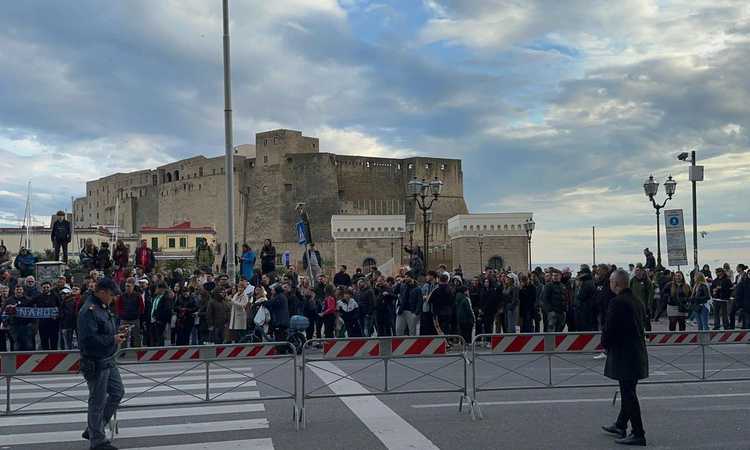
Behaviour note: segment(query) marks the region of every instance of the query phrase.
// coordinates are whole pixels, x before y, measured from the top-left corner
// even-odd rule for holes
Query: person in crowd
[[[128,267],[130,259],[130,251],[122,239],[118,239],[115,244],[115,248],[113,249],[112,256],[113,265],[116,272],[124,272]]]
[[[375,302],[375,296],[374,291],[370,285],[363,278],[359,278],[356,284],[358,288],[355,299],[358,306],[360,317],[360,326],[364,337],[370,337],[373,333],[374,324],[373,315],[373,309]],[[421,291],[419,293],[421,296]]]
[[[425,336],[436,335],[437,331],[434,325],[434,317],[432,308],[431,297],[437,286],[437,273],[431,270],[427,272],[424,283],[421,288],[422,292],[421,292],[423,300],[420,309],[419,330],[419,334]]]
[[[181,289],[180,294],[176,299],[174,309],[176,315],[175,328],[176,345],[189,345],[195,322],[195,314],[198,310],[198,302],[195,293],[194,288],[186,288]]]
[[[21,277],[26,277],[34,274],[37,261],[37,257],[32,254],[29,250],[24,247],[21,247],[17,256],[14,261],[14,266],[19,272]]]
[[[260,253],[261,263],[261,268],[262,274],[270,274],[274,273],[276,269],[275,265],[276,257],[276,250],[272,243],[270,239],[266,239]]]
[[[396,313],[395,334],[399,336],[408,335],[417,335],[416,327],[417,321],[416,309],[417,307],[417,296],[421,295],[421,291],[411,277],[408,274],[401,282],[398,289],[398,294],[396,308]],[[417,291],[416,295],[412,294]]]
[[[39,331],[41,350],[58,350],[58,341],[60,330],[60,325],[59,312],[61,300],[58,296],[51,291],[51,284],[48,280],[41,283],[41,292],[36,298],[36,308],[48,308],[56,312],[56,316],[39,319],[38,324]]]
[[[556,269],[551,269],[550,282],[545,285],[543,295],[543,302],[544,308],[547,312],[547,325],[546,332],[562,332],[565,326],[565,288],[562,283],[562,275],[560,271]]]
[[[214,253],[211,247],[205,238],[200,238],[197,243],[195,255],[195,259],[197,268],[202,272],[206,273],[211,272],[214,265],[215,259]]]
[[[604,375],[619,382],[621,405],[620,412],[614,424],[603,427],[604,431],[617,436],[616,442],[620,444],[646,446],[646,440],[636,388],[638,381],[649,377],[648,356],[645,342],[644,327],[645,313],[643,303],[634,296],[630,288],[628,272],[617,270],[610,276],[610,288],[616,295],[610,303],[607,315],[606,326],[602,334],[601,343],[607,354]],[[628,421],[633,431],[627,436]]]
[[[338,287],[339,286],[343,286],[350,287],[352,284],[352,280],[350,276],[347,272],[347,265],[341,265],[339,271],[334,275],[333,284]]]
[[[105,276],[109,275],[111,270],[112,262],[108,242],[102,242],[99,249],[96,254],[95,265],[96,270],[105,274]]]
[[[94,244],[92,239],[89,238],[85,240],[83,248],[81,248],[79,255],[79,260],[81,265],[84,269],[88,271],[95,270],[97,262],[98,250]]]
[[[337,307],[334,287],[331,285],[325,285],[325,295],[322,306],[322,310],[319,314],[323,323],[324,336],[326,339],[333,338],[334,336],[336,320],[336,309]]]
[[[684,274],[679,271],[674,274],[674,280],[667,286],[666,290],[662,295],[667,295],[667,314],[669,321],[669,331],[675,331],[679,323],[679,331],[684,331],[686,328],[686,320],[690,307],[691,290],[685,279]]]
[[[225,332],[229,323],[231,308],[226,300],[225,292],[219,287],[214,287],[210,292],[210,299],[207,306],[206,319],[212,344],[222,344],[225,340]]]
[[[344,287],[342,290],[342,298],[337,301],[337,309],[340,313],[344,323],[347,335],[348,338],[358,337],[362,337],[362,333],[360,323],[360,316],[357,302],[353,298],[353,291],[351,287]]]
[[[579,331],[597,331],[596,304],[595,300],[596,296],[596,288],[594,284],[592,272],[587,264],[582,264],[577,275],[577,286],[575,292],[575,311],[577,319],[577,327]]]
[[[747,269],[747,267],[743,265],[746,269],[742,272],[740,280],[738,280],[735,294],[738,308],[742,310],[742,329],[750,329],[750,274]]]
[[[128,278],[125,283],[125,290],[117,299],[115,303],[115,308],[117,316],[120,320],[121,325],[129,326],[130,332],[130,339],[126,339],[123,343],[123,347],[141,347],[141,334],[140,317],[145,313],[145,304],[142,292],[136,291],[136,280],[133,278]]]
[[[8,286],[0,283],[0,352],[13,351],[13,341],[9,331],[9,320],[8,315],[6,312],[6,302],[10,295],[10,290]]]
[[[149,316],[152,329],[152,336],[151,343],[155,346],[164,346],[165,340],[165,333],[167,325],[171,323],[172,311],[172,299],[164,282],[156,284]]]
[[[141,268],[145,274],[150,274],[154,268],[156,262],[154,252],[154,250],[148,247],[147,242],[144,238],[140,242],[140,246],[136,250],[134,254],[134,265]]]
[[[321,319],[318,315],[321,311],[321,301],[319,301],[318,297],[310,285],[310,280],[306,277],[300,277],[300,286],[299,291],[304,303],[303,315],[308,319],[309,324],[306,333],[307,340],[310,340],[316,337],[315,331],[317,322]],[[322,336],[318,335],[319,339]]]
[[[274,340],[278,342],[282,342],[287,340],[290,317],[288,306],[288,300],[284,292],[283,285],[277,284],[274,288],[274,297],[266,303],[271,315],[271,324],[273,331]]]
[[[78,307],[76,303],[77,300],[73,293],[72,289],[65,287],[59,293],[61,300],[59,311],[60,311],[60,316],[59,316],[62,340],[62,349],[67,350],[72,350],[75,348],[74,339],[74,334],[76,330]]]
[[[652,272],[656,271],[657,267],[656,266],[656,261],[653,252],[650,251],[649,248],[645,248],[643,252],[645,257],[645,269],[646,269]]]
[[[10,266],[10,255],[7,248],[2,240],[0,240],[0,269],[4,269],[5,267]]]
[[[322,272],[321,266],[323,265],[322,258],[320,252],[316,249],[314,243],[309,243],[307,247],[302,259],[303,264],[303,268],[306,274],[311,274],[313,279],[317,279]]]
[[[249,299],[245,291],[249,285],[246,279],[241,278],[236,290],[234,290],[230,299],[231,311],[229,325],[229,329],[232,342],[240,342],[245,336],[247,328],[247,311]]]
[[[8,316],[9,329],[15,351],[34,351],[36,346],[34,335],[34,319],[18,316],[17,313],[18,308],[32,308],[36,306],[36,299],[26,296],[23,285],[17,285],[14,290],[14,294],[6,300],[4,311]]]
[[[520,299],[519,298],[519,288],[516,282],[516,278],[508,274],[505,278],[502,293],[503,298],[505,301],[505,329],[507,333],[516,333],[516,326]]]
[[[270,339],[269,334],[272,320],[270,311],[267,306],[267,295],[266,291],[263,287],[259,286],[254,289],[253,297],[254,297],[253,303],[251,308],[253,320],[253,334],[261,341],[269,341]]]
[[[521,333],[530,333],[534,332],[534,325],[536,298],[536,289],[534,285],[527,274],[523,274],[519,277],[521,285],[519,292],[519,314],[521,325],[520,329]]]
[[[374,296],[375,300],[373,311],[375,319],[375,325],[378,336],[386,337],[394,335],[394,322],[392,319],[395,313],[396,294],[394,292],[392,286],[385,277],[381,276],[375,280]]]
[[[714,330],[718,330],[722,327],[726,330],[730,329],[728,317],[728,303],[731,296],[732,284],[723,268],[720,267],[716,269],[716,278],[712,281],[711,286],[714,308]]]
[[[701,331],[709,330],[708,318],[709,316],[709,311],[707,303],[710,299],[710,288],[706,281],[705,277],[701,272],[697,272],[693,281],[693,286],[690,299],[690,304],[696,316],[698,324],[698,329]]]
[[[253,279],[255,270],[254,268],[256,261],[256,254],[248,244],[242,244],[242,252],[240,260],[241,262],[241,275],[245,280],[249,281]]]
[[[728,273],[725,267],[725,272],[732,283],[732,294],[728,305],[729,323],[729,329],[735,329],[737,324],[737,315],[741,312],[742,308],[738,302],[736,293],[738,285],[742,278],[746,269],[743,264],[738,264],[736,267],[736,272],[730,276],[731,270]],[[728,263],[724,264],[729,267]]]
[[[449,275],[445,273],[439,274],[438,286],[430,297],[430,301],[436,330],[438,334],[446,335],[454,334],[455,302],[455,296],[449,285]]]
[[[635,274],[630,283],[630,288],[634,296],[643,306],[647,314],[644,322],[646,326],[646,330],[651,331],[650,317],[648,315],[651,308],[654,293],[653,284],[648,277],[646,271],[640,263],[636,265]]]
[[[357,267],[353,276],[352,277],[352,283],[355,284],[361,279],[364,279],[365,277],[363,273],[361,268]]]
[[[471,343],[472,341],[474,326],[476,318],[469,299],[466,294],[466,289],[463,285],[455,287],[455,294],[456,316],[458,328],[458,334],[462,336],[467,345]]]
[[[68,246],[71,241],[71,223],[67,220],[63,211],[57,211],[56,218],[51,227],[51,240],[53,247],[55,261],[59,261],[60,257],[60,250],[62,249],[63,258],[62,260],[66,265],[68,261]]]

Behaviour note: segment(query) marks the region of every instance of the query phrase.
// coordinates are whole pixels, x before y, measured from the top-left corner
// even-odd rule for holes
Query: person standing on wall
[[[641,412],[636,390],[638,381],[647,378],[649,374],[648,357],[645,341],[644,322],[646,315],[643,304],[635,298],[629,286],[629,274],[623,270],[617,270],[610,276],[610,288],[617,296],[610,301],[605,327],[602,333],[601,343],[606,351],[607,357],[604,374],[611,379],[618,380],[621,399],[621,408],[616,422],[609,426],[602,426],[603,430],[618,437],[615,442],[622,445],[646,446],[645,430],[642,421]],[[629,421],[633,432],[627,437],[627,427]]]
[[[63,258],[63,263],[67,264],[68,260],[68,246],[71,241],[71,223],[65,219],[65,213],[59,210],[56,214],[56,219],[51,227],[51,240],[53,245],[55,261],[58,261],[60,256],[60,251],[62,248]]]
[[[117,450],[106,437],[104,428],[111,420],[124,394],[124,386],[115,359],[118,346],[127,339],[127,327],[117,329],[115,316],[111,309],[114,300],[119,291],[115,283],[109,278],[102,278],[97,282],[94,290],[81,308],[78,320],[79,345],[81,353],[80,369],[88,385],[89,391],[87,427],[81,437],[90,441],[91,450]]]

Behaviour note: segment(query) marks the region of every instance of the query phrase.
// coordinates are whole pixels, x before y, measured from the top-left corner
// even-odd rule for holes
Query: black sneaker
[[[91,450],[118,450],[118,448],[112,445],[111,442],[105,442],[103,443],[91,448]]]
[[[614,425],[606,426],[602,426],[602,428],[605,432],[616,435],[621,439],[622,439],[626,438],[627,434],[627,430],[619,428],[616,424],[612,424]]]
[[[83,439],[88,440],[89,440],[90,436],[88,430],[89,429],[87,429],[83,431],[81,436],[82,436]]]
[[[646,441],[645,436],[637,436],[631,433],[628,437],[614,440],[617,444],[633,446],[645,446],[647,445]]]

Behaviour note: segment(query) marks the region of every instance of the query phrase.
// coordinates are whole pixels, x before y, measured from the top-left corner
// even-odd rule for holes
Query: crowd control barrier
[[[471,395],[473,417],[483,418],[478,397],[479,392],[537,389],[615,387],[617,383],[604,377],[604,358],[596,359],[591,357],[604,351],[601,345],[601,334],[596,331],[575,333],[498,334],[482,334],[475,336],[471,346]],[[750,330],[729,331],[648,332],[645,336],[648,351],[650,376],[642,384],[662,384],[750,380],[750,354],[742,346],[740,354],[727,351],[727,346],[750,343]],[[546,371],[542,374],[535,362],[546,360]],[[745,373],[738,376],[726,376],[730,369]],[[742,366],[738,370],[732,366]]]
[[[115,359],[122,375],[129,374],[138,380],[149,380],[152,385],[129,392],[127,387],[120,408],[144,406],[141,398],[151,392],[167,391],[180,393],[180,404],[211,403],[225,403],[259,399],[238,391],[244,386],[264,385],[269,394],[263,396],[263,401],[274,400],[291,400],[293,404],[292,418],[298,425],[300,416],[297,393],[296,347],[286,342],[259,343],[123,349],[116,352]],[[79,363],[80,355],[78,351],[36,351],[32,352],[11,352],[0,354],[0,377],[5,378],[5,415],[34,414],[57,412],[84,412],[88,396],[86,382],[79,373]],[[24,385],[37,387],[42,393],[26,394],[26,398],[34,398],[26,403],[12,404],[13,381]],[[179,386],[180,377],[193,375],[200,370],[204,386],[200,395]],[[212,390],[211,368],[217,368],[240,381],[214,383]],[[172,369],[164,376],[156,377],[154,371],[138,370],[142,367],[166,363]],[[260,362],[254,368],[256,372],[249,374],[230,362],[249,360]],[[286,386],[274,375],[283,370],[292,371],[292,386]],[[174,406],[174,401],[159,403],[155,396],[156,402],[148,401],[147,406]],[[44,404],[46,400],[61,398],[72,400],[64,403],[49,402]],[[44,381],[53,381],[53,385],[45,385]],[[74,406],[80,402],[80,409]]]
[[[471,407],[468,380],[469,363],[466,342],[459,335],[436,336],[330,339],[316,339],[307,341],[303,347],[301,370],[301,414],[303,429],[306,425],[306,402],[311,399],[408,394],[459,393],[458,409],[461,413],[466,405]],[[446,373],[445,369],[457,366],[463,367],[460,375]],[[312,371],[322,380],[322,384],[313,384],[307,371]],[[421,360],[422,366],[417,368],[409,362],[415,359]],[[351,388],[352,380],[365,388]]]

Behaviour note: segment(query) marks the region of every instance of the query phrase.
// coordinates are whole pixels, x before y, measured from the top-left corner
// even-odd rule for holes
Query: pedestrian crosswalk
[[[208,402],[195,404],[206,396],[205,368],[198,368],[176,377],[181,371],[193,367],[188,365],[161,366],[137,369],[140,375],[121,371],[126,393],[123,403],[131,407],[120,410],[116,416],[119,430],[114,440],[115,445],[122,449],[162,450],[178,448],[188,450],[210,449],[215,450],[255,449],[270,450],[274,449],[264,403],[256,382],[247,378],[253,376],[252,368],[244,364],[235,366],[211,367],[209,373],[210,385],[208,393],[211,399],[231,400],[231,403]],[[26,377],[22,380],[14,379],[11,386],[11,409],[25,414],[0,417],[0,448],[27,449],[87,449],[89,444],[80,437],[87,420],[85,409],[88,392],[85,382],[77,375]],[[6,398],[6,386],[0,387],[0,398]],[[55,390],[64,392],[47,399]]]

